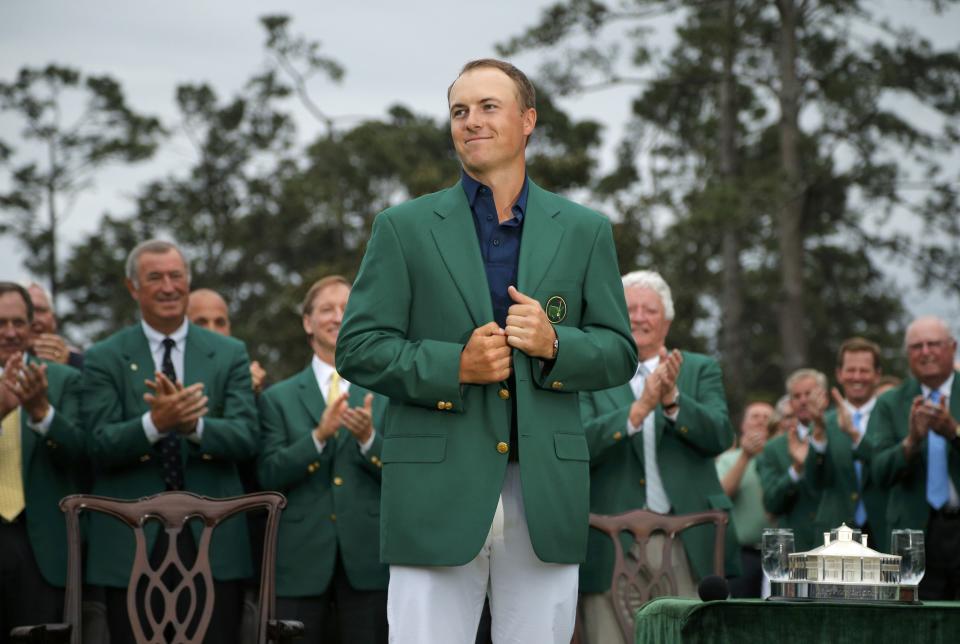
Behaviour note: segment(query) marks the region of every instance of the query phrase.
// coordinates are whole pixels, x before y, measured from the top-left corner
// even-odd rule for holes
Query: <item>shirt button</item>
[[[487,221],[491,221],[493,220],[493,216],[491,215],[487,215],[486,218]]]
[[[498,238],[494,238],[492,242],[494,246],[498,246],[500,245],[500,241]]]

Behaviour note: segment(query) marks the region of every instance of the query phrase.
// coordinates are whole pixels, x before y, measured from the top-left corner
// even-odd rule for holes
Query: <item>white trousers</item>
[[[485,597],[489,592],[492,619],[493,644],[569,644],[574,630],[578,585],[578,565],[546,563],[538,559],[531,545],[524,509],[518,463],[509,463],[496,514],[486,541],[476,558],[464,566],[450,567],[406,566],[391,565],[387,607],[390,644],[474,644]]]

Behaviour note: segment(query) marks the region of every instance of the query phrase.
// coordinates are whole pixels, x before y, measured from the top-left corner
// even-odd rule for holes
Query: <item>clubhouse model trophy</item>
[[[823,600],[917,603],[917,584],[920,579],[913,576],[908,579],[901,579],[901,556],[877,552],[867,546],[867,536],[844,525],[824,535],[824,545],[806,552],[785,554],[788,561],[787,571],[776,578],[771,574],[771,599],[802,600]]]

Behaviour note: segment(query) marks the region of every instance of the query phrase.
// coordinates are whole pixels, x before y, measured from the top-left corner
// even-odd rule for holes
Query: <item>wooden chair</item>
[[[172,641],[176,644],[200,644],[209,626],[214,602],[213,581],[210,559],[210,544],[214,528],[229,517],[253,510],[267,510],[265,541],[261,569],[256,643],[285,642],[304,634],[301,622],[275,620],[275,559],[280,512],[287,501],[280,493],[268,492],[223,499],[207,498],[184,492],[166,492],[136,500],[122,500],[89,495],[72,495],[61,500],[60,505],[66,516],[68,539],[68,565],[63,623],[14,628],[11,634],[14,642],[81,644],[81,591],[82,585],[80,511],[96,511],[111,515],[129,526],[134,532],[136,547],[127,595],[127,604],[133,632],[138,644],[166,644],[165,633],[173,633]],[[158,568],[151,566],[144,526],[149,518],[158,520],[168,536],[168,547]],[[181,559],[176,546],[178,536],[192,518],[200,519],[203,525],[196,548],[196,560],[188,567]],[[177,602],[184,592],[189,599],[185,617],[177,614]],[[159,619],[150,606],[153,597],[163,605],[163,614]],[[174,587],[161,578],[172,567],[176,570]],[[198,582],[206,591],[198,597]],[[147,592],[138,592],[145,582]],[[150,628],[144,629],[141,619]]]
[[[611,595],[614,611],[626,641],[632,642],[634,638],[634,617],[638,609],[653,597],[677,595],[677,583],[671,566],[673,544],[681,531],[700,524],[713,523],[715,527],[714,552],[714,574],[724,577],[724,550],[725,530],[729,517],[723,509],[680,515],[664,515],[645,510],[635,510],[615,515],[590,514],[590,526],[606,533],[614,543],[615,559],[611,587]],[[665,537],[659,566],[655,568],[647,558],[647,546],[650,536],[655,533],[662,533]],[[633,535],[634,543],[625,554],[619,536],[625,531]]]

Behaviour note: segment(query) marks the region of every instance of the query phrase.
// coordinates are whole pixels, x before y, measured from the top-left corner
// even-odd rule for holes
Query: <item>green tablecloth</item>
[[[848,644],[886,642],[890,644],[956,644],[960,639],[960,602],[925,602],[921,605],[768,601],[756,600],[732,600],[709,602],[675,598],[658,598],[646,604],[636,615],[635,644],[687,644],[728,642],[732,644],[757,644],[784,643],[813,644],[821,642]]]

